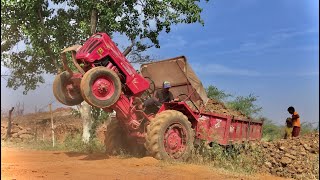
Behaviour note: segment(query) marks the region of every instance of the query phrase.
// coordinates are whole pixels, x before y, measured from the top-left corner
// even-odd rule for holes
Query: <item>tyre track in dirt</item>
[[[70,179],[115,179],[119,180],[126,179],[149,179],[153,180],[160,179],[172,180],[185,179],[265,179],[276,179],[280,180],[285,178],[283,178],[267,175],[254,175],[250,176],[232,173],[218,169],[211,168],[207,166],[194,165],[188,164],[171,164],[160,161],[150,157],[138,158],[133,158],[109,157],[104,154],[92,154],[74,153],[58,151],[42,151],[25,149],[21,149],[9,147],[1,147],[1,178],[10,180],[13,179]]]

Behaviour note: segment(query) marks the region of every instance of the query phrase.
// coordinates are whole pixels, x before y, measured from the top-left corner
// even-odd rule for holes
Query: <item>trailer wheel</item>
[[[81,93],[85,101],[89,103],[90,105],[101,108],[106,108],[111,106],[119,99],[121,92],[121,83],[119,78],[117,74],[113,71],[107,68],[103,67],[96,67],[89,70],[89,71],[85,73],[81,81]]]
[[[70,106],[78,105],[79,104],[83,101],[83,98],[80,91],[80,87],[76,86],[74,86],[70,73],[66,71],[64,71],[56,76],[53,83],[53,93],[55,97],[60,103]],[[78,80],[80,81],[80,77]]]
[[[156,116],[150,123],[147,128],[147,131],[145,147],[151,155],[157,159],[168,160],[182,161],[186,161],[191,155],[193,149],[194,137],[194,133],[191,127],[191,124],[183,113],[173,110],[166,110],[156,115]]]
[[[119,155],[122,153],[128,154],[141,157],[145,155],[146,151],[143,145],[137,144],[135,140],[130,138],[129,138],[117,119],[114,119],[110,121],[110,122],[107,126],[107,128],[105,132],[105,137],[104,144],[106,149],[106,153],[109,155]]]

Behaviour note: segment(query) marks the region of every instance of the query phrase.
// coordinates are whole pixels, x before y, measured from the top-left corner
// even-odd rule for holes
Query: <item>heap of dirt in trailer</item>
[[[234,116],[234,118],[239,119],[249,119],[244,114],[238,111],[236,111],[226,107],[222,102],[217,101],[213,99],[209,99],[209,100],[206,105],[205,110],[207,112],[212,112],[223,115]]]

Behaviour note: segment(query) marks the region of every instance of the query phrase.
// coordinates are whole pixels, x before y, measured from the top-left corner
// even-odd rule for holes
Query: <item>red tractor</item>
[[[116,116],[111,121],[107,128],[105,140],[106,150],[110,153],[117,149],[146,149],[149,154],[158,159],[184,161],[190,156],[194,146],[200,140],[205,140],[209,143],[215,141],[222,145],[250,140],[257,140],[261,139],[262,122],[236,119],[234,117],[204,112],[204,108],[208,99],[201,83],[183,56],[171,59],[141,65],[141,73],[137,72],[115,45],[106,33],[97,33],[90,37],[82,46],[76,45],[66,49],[62,52],[62,60],[65,71],[57,75],[54,81],[53,90],[56,99],[63,104],[70,106],[77,105],[84,101],[93,106],[101,108],[107,112],[116,112]],[[180,101],[176,102],[163,103],[157,113],[147,113],[141,105],[148,94],[159,88],[164,80],[170,81],[172,86],[171,90],[175,97],[179,97]],[[73,63],[78,72],[73,72],[67,63],[66,52],[70,51]]]

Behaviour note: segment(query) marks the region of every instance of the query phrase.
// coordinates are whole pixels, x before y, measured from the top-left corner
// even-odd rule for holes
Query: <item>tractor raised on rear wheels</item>
[[[144,151],[158,159],[184,161],[189,158],[194,146],[201,139],[209,142],[216,141],[223,145],[228,144],[233,135],[231,129],[233,122],[241,122],[245,130],[241,130],[241,136],[245,140],[250,138],[254,140],[261,138],[261,123],[248,122],[227,116],[210,113],[204,113],[204,105],[208,99],[202,84],[190,67],[183,56],[155,63],[146,64],[141,66],[141,73],[137,72],[112,41],[106,33],[97,33],[90,37],[82,46],[77,45],[64,49],[61,54],[64,71],[56,75],[53,85],[53,93],[57,100],[63,104],[73,106],[85,101],[92,106],[100,108],[107,112],[115,112],[115,115],[107,127],[105,141],[107,153],[112,154],[124,150],[133,153]],[[143,105],[145,94],[151,94],[155,89],[159,89],[163,80],[168,80],[173,83],[171,88],[175,96],[180,97],[181,101],[175,102],[163,103],[156,113],[148,113],[144,110]],[[76,72],[72,71],[67,62],[66,52],[71,52],[72,61],[77,70]],[[247,137],[242,135],[247,132]]]

